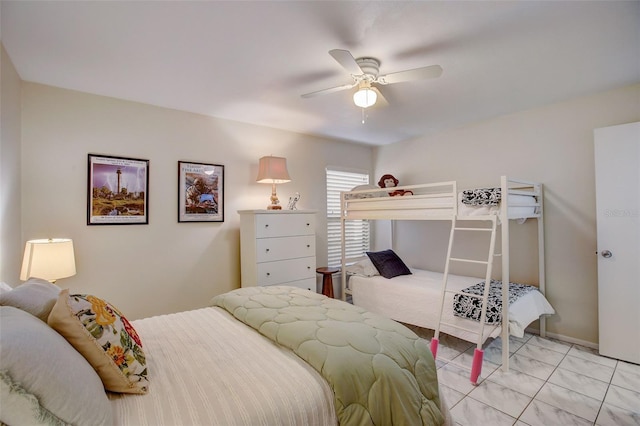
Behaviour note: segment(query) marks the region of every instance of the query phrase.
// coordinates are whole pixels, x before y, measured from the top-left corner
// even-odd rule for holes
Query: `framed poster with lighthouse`
[[[87,225],[116,225],[149,224],[149,205],[148,201],[149,183],[149,160],[104,155],[88,154],[88,181],[87,204]]]

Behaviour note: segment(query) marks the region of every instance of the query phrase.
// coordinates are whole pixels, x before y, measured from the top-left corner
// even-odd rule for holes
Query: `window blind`
[[[351,191],[355,186],[369,184],[369,173],[351,172],[327,169],[326,174],[327,198],[327,232],[328,266],[337,267],[341,265],[341,235],[340,212],[340,191]],[[370,225],[368,221],[360,220],[351,220],[346,222],[345,231],[345,249],[347,258],[364,256],[366,251],[370,251]]]

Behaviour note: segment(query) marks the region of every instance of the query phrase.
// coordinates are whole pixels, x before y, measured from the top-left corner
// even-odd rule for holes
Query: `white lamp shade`
[[[289,182],[291,181],[287,168],[286,162],[286,158],[270,156],[266,156],[261,158],[260,157],[258,175],[256,181],[259,183],[264,183],[277,184]]]
[[[364,108],[370,107],[375,104],[377,99],[377,95],[375,91],[370,88],[360,88],[353,96],[354,103],[359,107]]]
[[[76,271],[73,244],[72,239],[40,239],[27,241],[25,248],[20,278],[23,281],[33,277],[39,278],[51,281],[75,275]]]

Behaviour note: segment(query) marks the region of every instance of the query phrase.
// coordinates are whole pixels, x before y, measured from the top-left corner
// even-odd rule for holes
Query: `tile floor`
[[[510,337],[510,369],[505,373],[501,368],[501,342],[500,338],[485,343],[483,368],[478,386],[473,386],[469,380],[469,370],[475,345],[441,333],[437,361],[439,383],[456,425],[469,425],[566,426],[571,425],[640,426],[640,365],[633,364],[600,356],[596,351],[586,347],[528,334],[521,338]],[[429,341],[433,335],[433,331],[411,327],[419,335]],[[457,367],[458,362],[467,368]]]

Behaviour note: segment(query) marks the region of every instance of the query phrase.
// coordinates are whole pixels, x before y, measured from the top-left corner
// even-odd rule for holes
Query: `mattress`
[[[462,193],[457,194],[456,204],[453,195],[441,195],[435,194],[423,196],[419,195],[351,199],[346,192],[346,219],[424,219],[428,218],[439,219],[450,218],[454,213],[454,204],[457,205],[457,213],[459,217],[466,216],[500,215],[500,206],[469,205],[461,202]],[[528,195],[509,194],[508,219],[525,219],[538,216],[538,210],[536,197]]]
[[[218,308],[210,307],[196,310],[132,321],[144,345],[149,373],[149,392],[145,395],[108,394],[113,406],[115,419],[114,424],[125,426],[162,425],[328,425],[337,424],[332,392],[327,382],[309,365],[290,351],[273,343]]]
[[[400,322],[435,330],[437,326],[443,276],[442,273],[411,268],[412,274],[388,279],[381,276],[365,277],[356,274],[349,277],[349,287],[352,292],[353,303],[375,313],[386,316]],[[509,333],[515,336],[522,337],[527,326],[541,315],[556,313],[540,291],[530,291],[509,306]],[[471,332],[444,325],[440,328],[441,332],[472,342],[477,342],[481,327],[480,323],[453,315],[453,293],[446,293],[442,321],[475,331]],[[453,291],[458,291],[482,281],[481,278],[449,274],[447,289]],[[500,325],[485,325],[482,340],[497,337],[501,331]]]
[[[516,219],[534,217],[537,212],[536,204],[537,204],[535,197],[526,195],[509,195],[509,200],[508,215],[509,219]],[[500,214],[500,206],[472,205],[465,204],[460,201],[461,196],[459,193],[458,200],[458,216],[470,216],[489,215],[493,214],[498,215]]]

